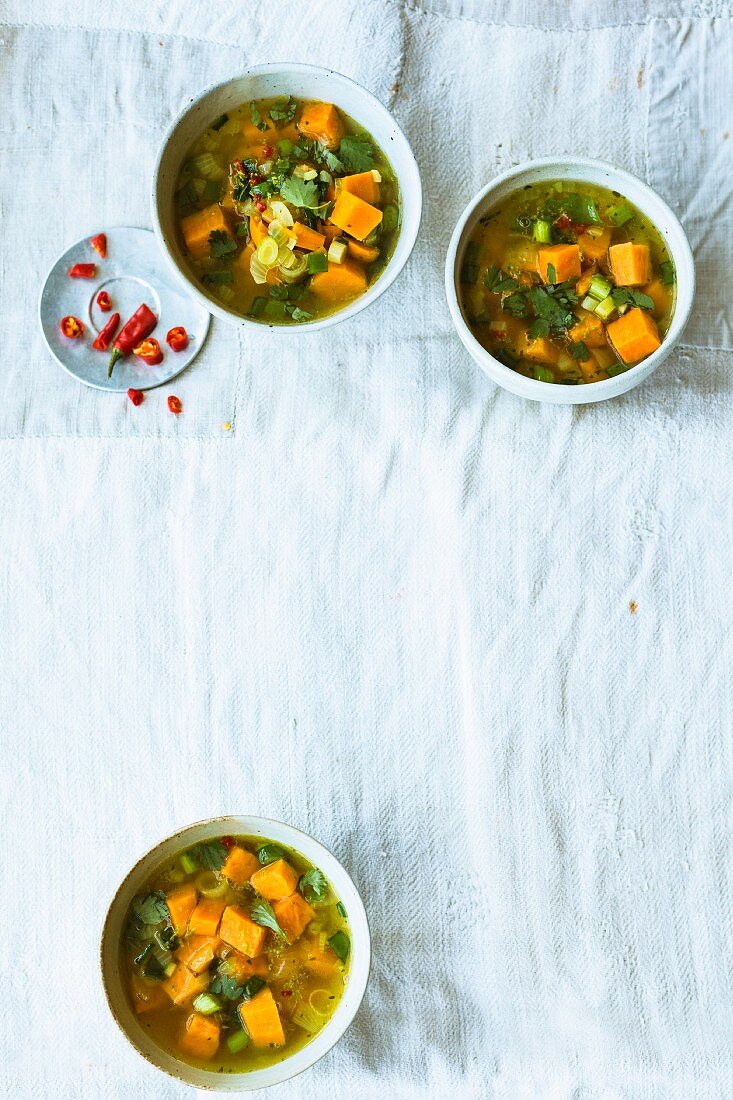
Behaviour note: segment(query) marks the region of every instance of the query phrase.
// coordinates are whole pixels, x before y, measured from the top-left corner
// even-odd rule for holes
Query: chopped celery
[[[590,281],[589,290],[589,296],[595,299],[599,302],[605,299],[611,293],[612,287],[611,283],[601,275],[594,275]]]
[[[235,1054],[246,1048],[249,1043],[249,1036],[242,1028],[229,1036],[226,1041],[228,1050],[233,1054]]]
[[[544,382],[554,382],[554,373],[548,368],[541,365],[535,365],[533,368],[533,374],[535,379]]]
[[[181,856],[179,861],[183,870],[187,874],[193,873],[197,867],[196,861],[187,853],[183,853]]]
[[[268,300],[264,308],[264,315],[272,319],[281,320],[286,317],[286,303],[283,301],[278,301]]]
[[[202,196],[204,200],[209,203],[218,202],[221,197],[221,191],[222,187],[220,182],[216,180],[208,180],[204,187]]]
[[[220,1000],[210,993],[203,993],[194,998],[192,1005],[195,1010],[203,1015],[210,1015],[221,1010],[222,1004]]]
[[[250,316],[257,317],[262,315],[268,300],[265,296],[258,296],[254,298],[248,314]]]
[[[581,306],[582,308],[591,312],[594,312],[597,305],[598,305],[598,301],[589,295],[582,300]]]
[[[307,269],[309,274],[324,272],[328,270],[328,260],[326,254],[322,251],[315,251],[308,254],[307,259]]]
[[[274,266],[278,261],[278,253],[279,251],[277,242],[272,237],[268,236],[261,241],[255,254],[260,263],[267,268]]]
[[[543,243],[551,243],[551,227],[550,222],[543,219],[539,219],[534,223],[533,234],[533,239],[538,242]]]
[[[346,257],[348,249],[347,245],[343,240],[334,239],[331,244],[328,250],[328,260],[337,264],[341,264]]]
[[[675,268],[673,262],[668,260],[661,263],[660,266],[660,278],[663,285],[673,285],[676,280]]]
[[[602,301],[596,304],[594,312],[603,320],[607,320],[612,315],[616,309],[616,304],[610,294]]]
[[[291,153],[294,147],[292,142],[288,139],[282,139],[277,142],[278,149],[281,156],[285,156],[290,153]]]
[[[635,212],[631,206],[623,201],[608,208],[607,213],[607,217],[612,224],[617,227],[624,225],[629,221],[634,218]]]
[[[214,157],[210,151],[207,151],[192,158],[192,167],[197,174],[212,180],[222,180],[225,176],[225,171]]]

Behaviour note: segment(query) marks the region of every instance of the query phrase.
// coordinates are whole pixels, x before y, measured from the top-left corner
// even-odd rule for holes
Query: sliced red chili
[[[169,330],[166,337],[166,341],[174,352],[180,352],[186,349],[189,343],[189,338],[185,327],[181,326],[176,326]]]
[[[133,405],[138,406],[143,402],[144,398],[143,391],[131,388],[126,392]]]
[[[102,312],[109,312],[112,308],[112,301],[110,295],[105,291],[103,290],[98,293],[96,300],[97,305]]]
[[[107,241],[106,234],[102,233],[93,236],[90,240],[90,244],[102,259],[106,258],[107,252]]]
[[[272,157],[275,151],[273,145],[268,144],[263,147],[263,155],[266,157]]]
[[[85,329],[83,324],[79,319],[72,315],[67,315],[61,319],[59,324],[60,330],[65,337],[69,339],[77,339],[83,336]]]
[[[554,224],[558,229],[562,231],[567,229],[571,227],[572,221],[567,214],[563,213],[556,220]]]
[[[223,845],[229,850],[236,844],[232,836],[225,836],[221,838],[221,840]]]
[[[153,330],[157,323],[157,317],[144,302],[138,308],[125,324],[114,341],[113,349],[108,368],[107,378],[110,378],[117,360],[131,353],[135,345],[146,338]]]
[[[267,208],[267,204],[261,200],[256,200],[255,205],[256,209],[260,212],[264,212]]]
[[[96,265],[87,263],[76,263],[67,271],[70,278],[81,278],[92,279],[96,277]]]
[[[159,343],[156,338],[148,337],[142,341],[132,349],[134,355],[141,359],[148,365],[158,365],[163,359],[163,353]]]
[[[93,348],[100,351],[107,351],[120,323],[120,316],[119,312],[115,312],[111,316],[92,344]]]
[[[180,414],[182,411],[182,404],[178,396],[170,395],[167,400],[169,410],[176,415]]]

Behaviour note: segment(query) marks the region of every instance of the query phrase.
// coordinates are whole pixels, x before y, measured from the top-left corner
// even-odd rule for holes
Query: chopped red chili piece
[[[563,213],[556,220],[554,224],[560,231],[570,228],[572,224],[572,222],[570,218],[567,214]]]
[[[116,362],[121,358],[131,353],[135,345],[146,338],[153,330],[157,322],[157,317],[144,302],[124,325],[114,342],[113,349],[108,368],[107,378],[111,377]]]
[[[126,392],[133,405],[138,406],[143,402],[144,398],[143,391],[131,388]]]
[[[107,241],[106,236],[103,232],[92,237],[90,240],[91,245],[102,259],[106,258],[107,252]]]
[[[100,351],[107,351],[120,323],[120,316],[119,312],[115,312],[111,316],[92,344],[93,348]]]
[[[250,184],[255,185],[261,182],[262,178],[259,174],[255,173],[251,173],[249,179]]]
[[[166,341],[174,352],[180,352],[186,349],[189,343],[189,338],[185,327],[181,326],[176,326],[169,330],[166,337]]]
[[[222,837],[222,843],[227,849],[231,849],[235,844],[234,838],[230,836]]]
[[[263,155],[266,157],[272,157],[275,151],[273,145],[268,144],[263,147]]]
[[[267,208],[267,204],[261,200],[256,200],[255,205],[256,209],[260,212],[264,212]]]
[[[83,324],[79,319],[72,315],[67,315],[61,319],[59,326],[63,335],[69,339],[77,339],[83,336],[85,330]]]
[[[109,312],[112,308],[112,301],[109,294],[102,289],[97,296],[96,301],[97,305],[102,312]]]
[[[178,416],[182,411],[182,404],[178,396],[170,395],[167,400],[168,406],[171,412]]]
[[[163,353],[159,343],[156,338],[148,337],[142,341],[132,349],[134,355],[142,359],[147,365],[158,365],[163,359]]]
[[[83,278],[92,279],[96,277],[96,265],[92,263],[77,263],[68,269],[69,278]]]

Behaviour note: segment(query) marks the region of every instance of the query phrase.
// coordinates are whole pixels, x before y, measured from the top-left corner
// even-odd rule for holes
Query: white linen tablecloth
[[[341,857],[363,892],[374,936],[374,966],[365,1004],[343,1042],[308,1074],[272,1092],[283,1100],[485,1098],[496,1100],[716,1100],[733,1095],[732,752],[733,346],[733,9],[727,1],[582,4],[519,0],[221,5],[110,0],[4,0],[0,7],[0,654],[3,1027],[0,1031],[0,1087],[8,1098],[172,1100],[190,1092],[151,1069],[126,1043],[107,1012],[97,974],[98,935],[108,899],[135,857],[177,826],[221,812],[255,812],[288,820],[317,836]],[[388,104],[407,131],[423,173],[426,216],[412,261],[392,290],[359,318],[323,333],[257,339],[215,323],[202,356],[173,387],[185,404],[176,420],[156,390],[141,407],[76,385],[42,345],[34,307],[47,267],[70,241],[108,224],[147,224],[151,163],[164,127],[189,95],[247,63],[282,59],[317,61],[356,77]],[[559,151],[601,156],[646,178],[680,212],[696,252],[700,292],[683,344],[646,385],[615,401],[573,410],[524,402],[490,385],[453,334],[441,287],[445,249],[459,210],[486,180],[515,161]]]

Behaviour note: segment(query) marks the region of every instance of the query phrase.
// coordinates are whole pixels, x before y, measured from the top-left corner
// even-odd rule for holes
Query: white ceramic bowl
[[[583,404],[615,397],[631,389],[646,379],[667,356],[679,340],[689,316],[694,296],[695,274],[692,252],[681,224],[670,208],[651,188],[629,173],[597,160],[569,156],[538,159],[508,170],[494,179],[473,198],[458,221],[450,242],[445,266],[445,287],[450,312],[459,336],[473,358],[493,381],[519,396],[559,404]],[[469,328],[462,309],[459,275],[466,246],[480,217],[504,198],[526,185],[559,179],[575,180],[600,185],[619,192],[637,206],[657,228],[664,239],[676,269],[677,294],[674,312],[669,330],[658,350],[642,362],[617,376],[587,385],[567,386],[530,379],[514,371],[493,357],[475,338]]]
[[[312,837],[289,825],[260,817],[228,816],[208,820],[188,826],[162,841],[141,858],[127,874],[109,906],[102,933],[100,956],[102,980],[108,1004],[119,1027],[138,1052],[150,1063],[188,1085],[219,1092],[247,1092],[280,1083],[295,1076],[312,1065],[332,1048],[349,1027],[361,1003],[368,980],[370,964],[370,935],[363,903],[348,873],[333,855]],[[194,844],[225,835],[251,835],[273,840],[297,851],[323,871],[347,911],[351,940],[349,974],[342,998],[329,1022],[307,1045],[279,1063],[249,1072],[224,1074],[192,1067],[168,1054],[154,1043],[131,1008],[120,969],[120,945],[130,901],[157,866]]]
[[[249,68],[239,75],[206,89],[193,98],[171,125],[163,141],[154,169],[152,199],[153,225],[164,254],[188,292],[204,304],[209,311],[226,322],[261,329],[277,329],[292,333],[295,328],[314,331],[352,317],[374,301],[389,288],[408,260],[416,239],[421,219],[422,193],[419,169],[404,133],[383,105],[370,93],[351,79],[327,69],[303,64],[283,63]],[[385,269],[366,293],[339,311],[322,319],[299,325],[275,325],[236,314],[207,294],[187,268],[177,237],[174,212],[174,191],[179,169],[191,145],[215,118],[247,101],[278,95],[291,95],[297,98],[333,102],[371,133],[391,163],[399,183],[401,202],[401,227],[394,251]]]

